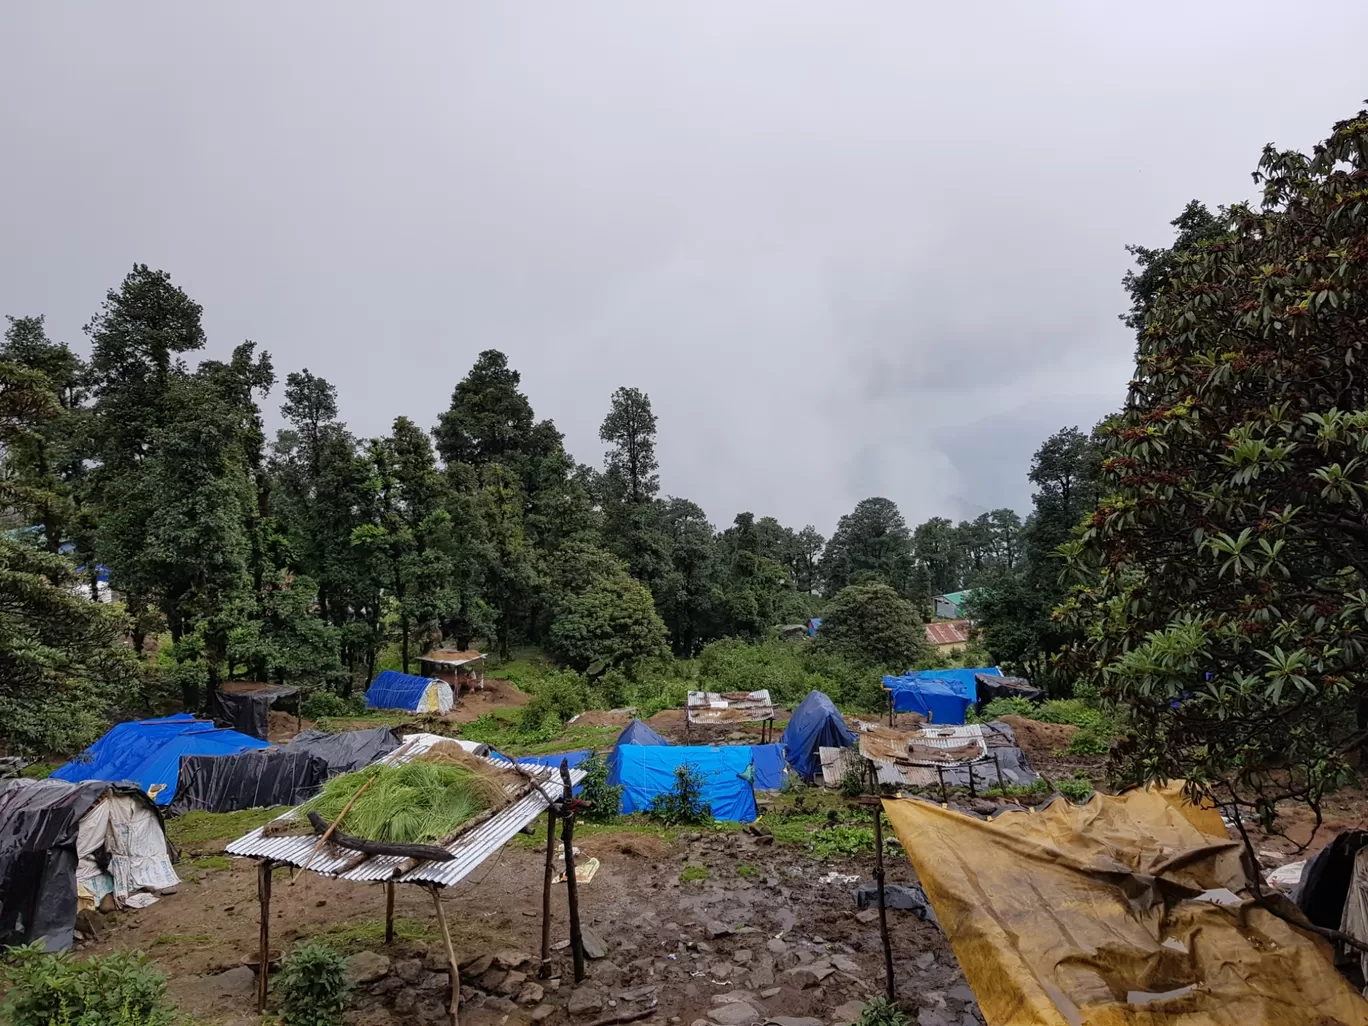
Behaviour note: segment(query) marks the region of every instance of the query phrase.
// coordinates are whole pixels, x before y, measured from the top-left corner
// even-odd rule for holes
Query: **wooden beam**
[[[437,920],[440,928],[449,964],[451,991],[449,1003],[449,1014],[451,1026],[459,1026],[460,979],[458,962],[440,897],[440,889],[437,885],[429,883],[428,887],[432,896]]]
[[[556,811],[554,805],[547,808],[547,840],[546,844],[542,902],[541,944],[539,977],[548,978],[550,974],[551,899],[554,870],[555,827]]]
[[[585,960],[578,907],[576,874],[574,858],[573,841],[575,815],[568,761],[562,758],[560,773],[563,788],[562,801],[562,838],[566,867],[566,880],[570,933],[575,983],[582,982],[585,977]]]
[[[896,1001],[891,945],[887,921],[885,894],[885,875],[883,855],[882,816],[882,804],[872,810],[874,824],[876,868],[875,873],[881,937],[884,956],[886,979],[886,994],[890,1004]]]
[[[273,860],[265,859],[258,863],[259,942],[258,984],[257,1007],[258,1013],[263,1013],[266,1006],[270,959],[270,906]]]

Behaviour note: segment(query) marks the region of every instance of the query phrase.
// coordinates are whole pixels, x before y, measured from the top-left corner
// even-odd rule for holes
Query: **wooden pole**
[[[948,801],[944,779],[942,766],[937,763],[937,773],[939,782],[942,801],[943,804],[948,804]]]
[[[384,942],[386,946],[392,945],[394,937],[395,882],[391,880],[386,882],[386,913]]]
[[[550,974],[551,898],[554,872],[553,862],[554,858],[556,810],[554,806],[547,806],[547,840],[545,854],[544,883],[542,903],[541,964],[539,974],[540,978],[548,978]]]
[[[969,789],[971,798],[977,798],[975,786],[974,769],[973,763],[967,763],[967,767],[969,775]]]
[[[887,922],[885,895],[885,874],[883,856],[882,818],[882,804],[873,806],[876,866],[875,874],[881,937],[883,947],[886,977],[886,994],[890,1003],[896,1001],[891,946]]]
[[[562,796],[562,838],[565,860],[568,909],[570,921],[570,936],[573,959],[574,976],[576,983],[582,982],[585,976],[584,952],[578,908],[576,877],[573,846],[574,820],[572,788],[567,760],[563,759],[560,768],[563,791]]]
[[[440,897],[440,888],[434,884],[428,884],[433,900],[436,916],[442,936],[449,963],[451,986],[449,1005],[449,1015],[452,1026],[459,1026],[460,977],[458,963]]]
[[[1006,798],[1006,791],[998,753],[995,752],[993,757],[996,770],[999,787],[1003,797]]]
[[[270,904],[273,863],[269,858],[258,863],[259,936],[258,990],[257,1001],[258,1014],[264,1012],[267,998],[270,956]]]

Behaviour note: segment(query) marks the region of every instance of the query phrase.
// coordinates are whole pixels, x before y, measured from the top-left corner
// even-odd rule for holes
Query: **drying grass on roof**
[[[305,812],[314,811],[331,823],[368,779],[375,779],[348,810],[339,827],[344,831],[371,840],[395,843],[428,843],[443,840],[479,814],[504,807],[517,796],[522,778],[475,757],[454,744],[436,745],[430,752],[399,766],[374,766],[331,779],[318,796],[301,809]]]

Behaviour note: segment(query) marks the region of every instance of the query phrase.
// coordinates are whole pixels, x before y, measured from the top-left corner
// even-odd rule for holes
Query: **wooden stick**
[[[585,976],[585,960],[578,908],[577,885],[573,846],[574,820],[572,788],[567,760],[562,759],[560,773],[563,788],[562,801],[562,840],[565,859],[568,909],[570,921],[570,933],[575,983],[582,982]]]
[[[636,1021],[649,1016],[659,1009],[654,1001],[650,1006],[640,1010],[604,1017],[587,1024],[587,1026],[611,1026]]]
[[[351,797],[345,805],[340,813],[319,839],[304,863],[291,879],[292,886],[301,874],[306,870],[355,802],[371,785],[377,777],[372,774]],[[310,820],[312,823],[312,816],[317,814],[311,814]]]
[[[875,873],[881,937],[883,947],[886,977],[886,991],[889,1003],[896,1001],[891,946],[887,922],[885,895],[885,875],[883,858],[882,815],[882,804],[873,808],[875,843],[876,868]]]
[[[385,946],[392,945],[394,938],[395,882],[391,880],[385,883],[386,897]]]
[[[264,859],[258,865],[259,937],[258,991],[257,1000],[258,1013],[264,1013],[267,997],[270,955],[269,944],[270,922],[270,904],[273,863],[271,859]]]
[[[436,915],[443,939],[449,963],[451,990],[449,1006],[449,1014],[452,1026],[459,1026],[460,975],[458,962],[440,898],[440,889],[436,884],[427,884],[433,899]]]
[[[547,839],[545,855],[544,882],[542,905],[541,964],[539,974],[540,978],[549,978],[550,972],[551,895],[554,872],[553,861],[555,841],[555,827],[556,811],[554,805],[547,808]]]
[[[423,861],[452,861],[456,856],[443,848],[432,845],[412,843],[384,842],[355,837],[340,830],[335,830],[336,823],[326,829],[333,832],[333,843],[339,847],[361,852],[369,856],[392,856]],[[309,817],[316,830],[323,831],[328,822],[315,812],[309,812]]]

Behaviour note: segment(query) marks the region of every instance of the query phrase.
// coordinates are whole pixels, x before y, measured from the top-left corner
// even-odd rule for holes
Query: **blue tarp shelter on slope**
[[[624,729],[616,740],[607,760],[608,773],[607,784],[614,786],[621,784],[619,752],[623,746],[669,746],[670,742],[647,725],[644,721],[634,718]]]
[[[181,757],[187,755],[233,755],[252,750],[270,747],[269,743],[232,730],[216,728],[212,722],[199,720],[189,714],[182,713],[165,718],[121,723],[115,726],[81,755],[54,771],[51,777],[75,783],[88,780],[132,781],[159,806],[169,805],[176,794]]]
[[[809,636],[815,636],[822,623],[824,618],[812,618],[807,623],[807,632]]]
[[[451,709],[453,702],[453,694],[450,685],[440,680],[386,670],[377,675],[366,692],[366,705],[371,708],[407,710],[432,713],[443,713]]]
[[[853,747],[856,739],[846,726],[843,718],[828,696],[818,691],[811,691],[793,712],[781,741],[788,764],[805,781],[811,783],[820,769],[819,747]]]
[[[750,748],[754,770],[754,786],[756,790],[778,790],[783,787],[786,764],[783,745],[778,743],[755,746]]]
[[[676,783],[676,769],[686,763],[692,765],[702,779],[703,798],[710,804],[713,817],[720,820],[750,822],[756,818],[756,808],[752,786],[752,755],[750,746],[669,746],[632,744],[622,746],[618,751],[621,782],[623,786],[622,814],[647,810],[655,796],[673,791]]]
[[[916,712],[935,724],[964,724],[966,709],[974,703],[973,691],[961,681],[953,679],[929,678],[913,675],[904,677],[884,676],[882,685],[891,692],[894,712]]]

